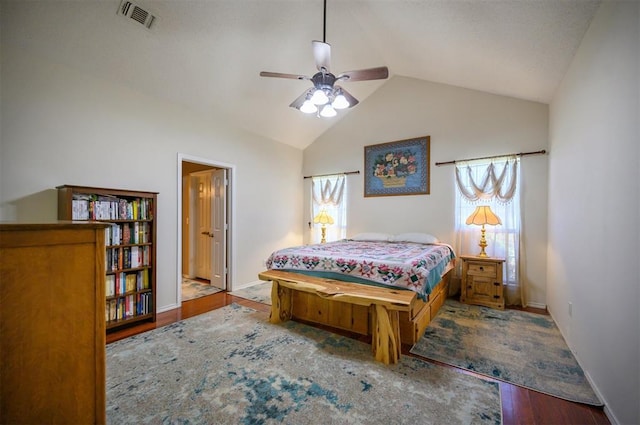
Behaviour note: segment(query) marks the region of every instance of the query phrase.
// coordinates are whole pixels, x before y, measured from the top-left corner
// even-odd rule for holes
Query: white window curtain
[[[520,239],[521,219],[520,196],[520,161],[517,155],[492,159],[456,163],[456,244],[457,253],[465,255],[475,255],[479,253],[480,227],[464,223],[478,205],[488,205],[501,220],[502,224],[494,226],[486,225],[487,255],[505,259],[503,274],[506,303],[510,305],[526,305],[520,277]]]
[[[346,238],[347,229],[346,210],[347,188],[346,179],[346,175],[342,174],[319,177],[313,177],[311,188],[312,193],[311,200],[312,204],[310,209],[311,213],[310,221],[312,225],[311,228],[311,243],[321,243],[321,224],[317,224],[313,222],[314,217],[324,209],[329,216],[334,220],[334,223],[326,226],[326,238],[327,242],[334,241]]]

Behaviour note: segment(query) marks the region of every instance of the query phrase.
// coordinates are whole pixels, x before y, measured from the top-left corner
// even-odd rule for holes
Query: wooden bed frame
[[[447,271],[428,297],[427,301],[420,300],[415,292],[401,289],[387,288],[314,277],[280,270],[269,270],[258,274],[261,280],[272,281],[272,307],[270,321],[275,324],[291,319],[326,325],[364,335],[372,335],[372,349],[376,359],[386,364],[395,363],[400,359],[401,343],[413,345],[420,339],[428,325],[447,298],[451,268]]]

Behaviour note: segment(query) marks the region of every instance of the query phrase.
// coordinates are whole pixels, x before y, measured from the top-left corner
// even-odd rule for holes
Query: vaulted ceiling
[[[335,118],[320,118],[303,114],[287,106],[311,85],[308,81],[259,77],[262,70],[312,76],[316,72],[310,41],[323,39],[323,0],[131,0],[157,17],[150,29],[117,13],[122,0],[39,0],[25,1],[3,0],[0,7],[3,43],[13,43],[34,53],[101,78],[111,80],[153,96],[181,104],[198,112],[292,146],[304,148],[351,111],[341,111]],[[549,102],[568,67],[600,2],[589,0],[327,0],[326,42],[332,45],[332,69],[333,73],[386,65],[391,77],[399,75],[545,103]],[[343,87],[362,102],[386,81],[344,82]]]

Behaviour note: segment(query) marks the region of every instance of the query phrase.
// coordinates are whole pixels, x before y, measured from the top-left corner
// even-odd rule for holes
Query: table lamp
[[[322,209],[313,219],[314,223],[321,223],[321,243],[326,243],[326,225],[328,224],[330,225],[334,223],[334,221],[332,217],[328,215],[325,209]]]
[[[485,224],[494,225],[501,224],[500,218],[495,215],[492,211],[489,206],[478,206],[472,214],[467,218],[466,223],[467,225],[471,224],[478,225],[482,225],[481,232],[481,238],[479,244],[481,251],[478,255],[480,257],[487,257],[485,250],[487,243],[485,237]]]

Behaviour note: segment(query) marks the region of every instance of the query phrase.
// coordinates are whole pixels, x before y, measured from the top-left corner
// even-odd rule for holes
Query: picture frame
[[[415,138],[367,146],[364,147],[364,197],[415,195],[430,194],[430,136],[422,136]]]

